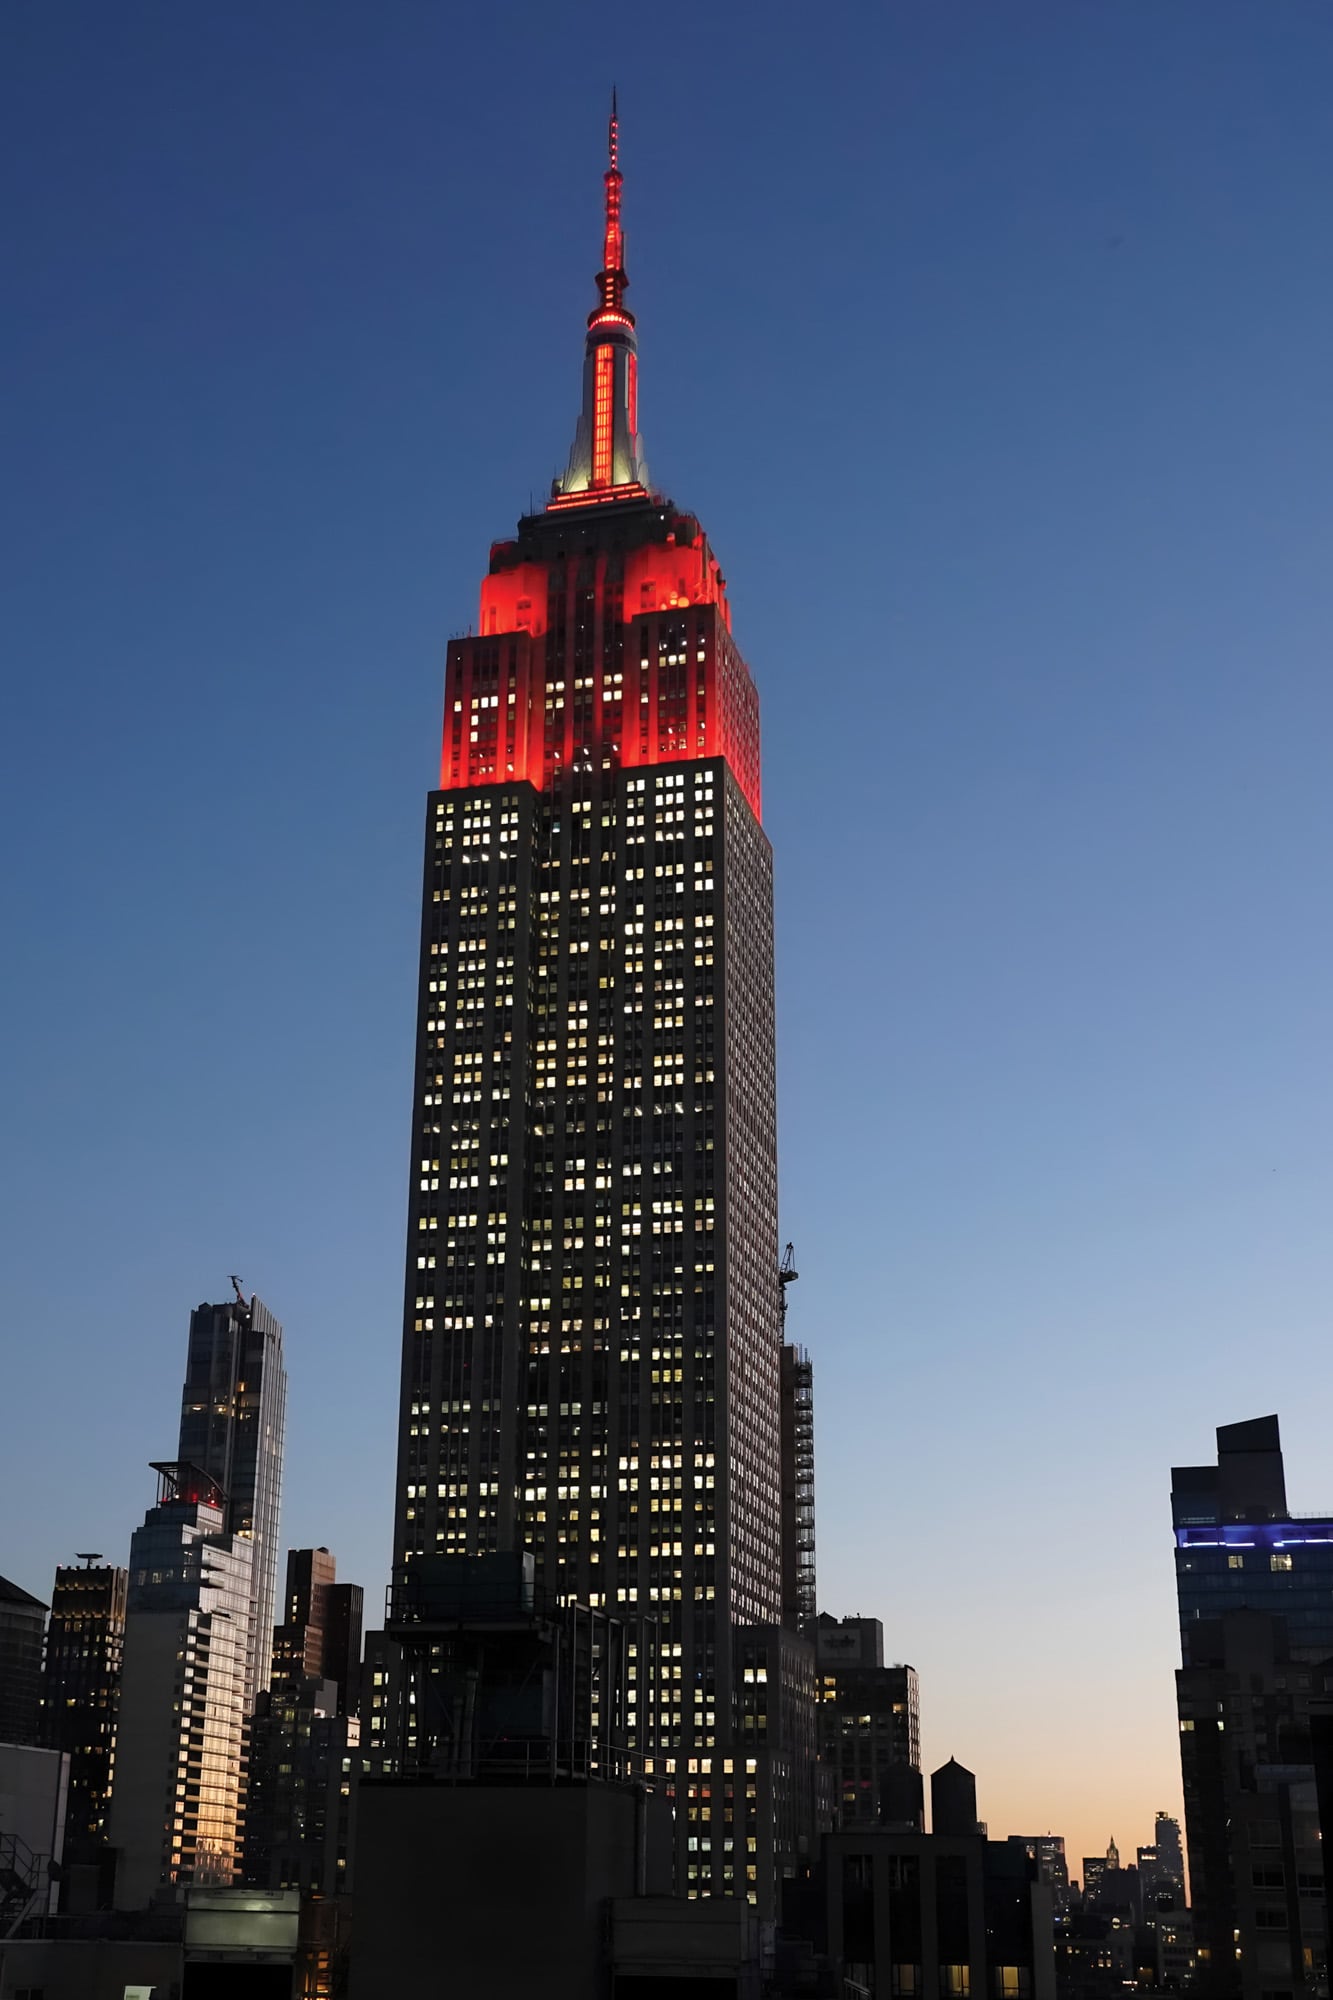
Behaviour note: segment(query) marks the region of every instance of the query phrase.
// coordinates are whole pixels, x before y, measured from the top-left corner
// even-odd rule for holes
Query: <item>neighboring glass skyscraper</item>
[[[247,1302],[238,1286],[235,1300],[201,1305],[191,1314],[186,1378],[183,1390],[178,1458],[206,1472],[226,1497],[225,1529],[253,1544],[253,1601],[246,1680],[248,1710],[253,1709],[255,1694],[269,1685],[285,1425],[286,1385],[281,1326],[255,1294]]]
[[[654,1702],[680,1809],[683,1887],[754,1894],[758,1871],[745,1822],[763,1809],[762,1744],[735,1740],[740,1627],[779,1627],[783,1611],[772,858],[761,820],[758,695],[732,634],[724,575],[699,521],[650,488],[639,429],[635,319],[627,309],[616,125],[612,120],[602,269],[585,345],[583,405],[567,470],[544,507],[491,549],[475,634],[449,644],[440,786],[428,801],[395,1547],[399,1578],[422,1556],[530,1551],[539,1591],[623,1618],[659,1621],[660,1670],[632,1690],[640,1722]]]
[[[1310,1716],[1333,1699],[1333,1516],[1293,1516],[1288,1507],[1277,1417],[1269,1416],[1217,1429],[1218,1464],[1172,1469],[1172,1500],[1182,1653],[1177,1688],[1186,1832],[1201,1989],[1246,2000],[1292,2000],[1299,1991],[1327,1990],[1326,1896]]]
[[[239,1879],[244,1833],[244,1799],[249,1719],[247,1673],[252,1656],[253,1542],[228,1528],[229,1505],[219,1485],[193,1464],[158,1463],[158,1501],[132,1536],[115,1766],[108,1836],[117,1853],[116,1907],[141,1908],[182,1884],[233,1886]]]

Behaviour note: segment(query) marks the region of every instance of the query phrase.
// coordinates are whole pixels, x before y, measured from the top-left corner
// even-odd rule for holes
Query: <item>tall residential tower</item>
[[[428,802],[395,1544],[397,1578],[426,1556],[530,1552],[537,1592],[630,1621],[654,1619],[659,1643],[632,1661],[631,1698],[641,1725],[655,1702],[693,1888],[754,1892],[757,1870],[743,1828],[766,1784],[760,1742],[738,1743],[739,1628],[779,1626],[783,1615],[781,1430],[771,850],[761,822],[758,696],[734,638],[722,569],[698,520],[650,488],[639,427],[635,320],[627,305],[616,122],[612,117],[601,272],[585,341],[582,408],[567,469],[545,506],[492,548],[475,633],[448,646],[441,783]]]
[[[256,1294],[247,1301],[235,1279],[236,1299],[215,1304],[203,1303],[191,1314],[177,1458],[198,1468],[216,1482],[225,1498],[227,1531],[250,1542],[253,1551],[250,1649],[246,1678],[247,1707],[253,1708],[255,1694],[269,1684],[285,1422],[286,1383],[281,1326]]]
[[[228,1499],[217,1481],[192,1464],[157,1461],[158,1497],[131,1541],[115,1764],[109,1815],[109,1842],[117,1851],[116,1908],[135,1910],[185,1885],[233,1887],[239,1879],[244,1833],[249,1720],[248,1675],[253,1649],[250,1627],[254,1544],[228,1527]]]

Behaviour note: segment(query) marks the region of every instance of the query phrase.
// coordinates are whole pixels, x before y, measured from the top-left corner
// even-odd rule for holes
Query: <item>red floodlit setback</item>
[[[662,502],[644,504],[644,541],[631,547],[554,549],[543,561],[530,559],[543,516],[522,524],[518,543],[497,544],[481,590],[480,633],[449,643],[440,786],[445,790],[526,779],[540,789],[575,762],[634,767],[721,756],[727,760],[757,816],[761,810],[758,698],[747,668],[731,636],[725,581],[698,523]]]
[[[726,759],[757,817],[761,810],[758,696],[732,636],[724,578],[697,521],[648,491],[638,435],[638,387],[632,316],[626,310],[617,119],[613,102],[599,305],[590,316],[584,410],[570,468],[544,512],[520,522],[518,541],[494,545],[482,588],[478,634],[449,643],[440,786],[446,790],[526,780],[541,790],[572,766],[636,767],[718,757]],[[580,509],[598,519],[609,505],[605,528],[581,525]]]
[[[646,489],[636,484],[618,484],[602,490],[589,489],[568,494],[556,494],[547,504],[546,512],[558,512],[612,502],[621,503],[628,497],[647,497]]]

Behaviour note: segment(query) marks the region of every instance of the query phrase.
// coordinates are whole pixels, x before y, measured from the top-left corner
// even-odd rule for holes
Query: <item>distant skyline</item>
[[[708,529],[763,702],[765,819],[777,865],[782,1237],[798,1249],[788,1331],[814,1355],[820,1605],[883,1618],[887,1652],[920,1672],[923,1764],[967,1763],[992,1833],[1063,1833],[1070,1860],[1150,1841],[1155,1809],[1179,1813],[1169,1466],[1209,1459],[1216,1424],[1278,1411],[1295,1510],[1333,1506],[1330,1422],[1329,802],[1333,279],[1327,242],[1333,13],[1315,0],[1010,4],[678,7],[669,18],[519,7],[474,18],[412,0],[376,13],[340,0],[189,15],[155,0],[110,8],[10,11],[0,71],[15,307],[0,331],[9,405],[3,524],[7,651],[5,1097],[6,1450],[0,1459],[0,1571],[47,1599],[55,1565],[90,1547],[121,1563],[176,1433],[190,1309],[242,1277],[284,1323],[290,1384],[282,1547],[327,1543],[376,1624],[390,1550],[421,814],[436,766],[445,638],[472,623],[487,553],[568,456],[596,255],[607,94],[619,85],[631,302],[640,322],[642,426],[654,480]]]

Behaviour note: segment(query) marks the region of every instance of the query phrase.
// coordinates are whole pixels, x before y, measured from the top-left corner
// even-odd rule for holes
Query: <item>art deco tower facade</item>
[[[399,1575],[422,1555],[530,1551],[539,1590],[620,1617],[658,1620],[661,1669],[634,1693],[641,1721],[651,1701],[675,1770],[731,1763],[738,1627],[779,1624],[782,1613],[780,1392],[771,851],[761,823],[757,692],[733,639],[723,574],[699,522],[650,489],[638,424],[635,322],[627,307],[614,114],[602,269],[587,334],[582,410],[568,467],[547,505],[491,550],[476,633],[448,647],[441,781],[428,806],[395,1552]],[[690,1866],[700,1885],[743,1887],[744,1851],[710,1854],[707,1833]]]

